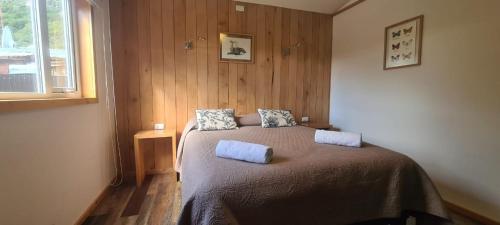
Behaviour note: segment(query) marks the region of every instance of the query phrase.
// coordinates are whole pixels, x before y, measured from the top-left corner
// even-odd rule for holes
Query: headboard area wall
[[[194,116],[194,110],[198,108],[234,108],[238,114],[255,112],[259,107],[290,109],[299,120],[302,116],[309,116],[311,121],[328,122],[329,108],[332,24],[332,16],[328,15],[269,6],[237,2],[229,0],[110,0],[113,62],[119,139],[125,174],[133,172],[134,162],[132,138],[135,132],[144,129],[152,129],[155,123],[164,123],[167,128],[175,128],[179,135],[188,119]],[[219,32],[227,32],[254,35],[254,47],[255,62],[250,64],[219,62],[218,54]],[[164,157],[169,157],[163,147],[169,143],[148,143],[157,146],[150,157],[146,156],[146,166],[150,171],[162,170],[170,166],[158,162]],[[184,49],[187,41],[192,41],[192,49]],[[236,11],[236,5],[244,6],[244,12]],[[284,54],[283,49],[291,46],[289,54]]]

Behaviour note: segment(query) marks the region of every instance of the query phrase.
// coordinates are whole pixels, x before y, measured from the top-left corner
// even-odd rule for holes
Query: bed
[[[182,135],[178,151],[177,170],[181,172],[182,188],[182,207],[178,225],[296,225],[312,225],[321,224],[336,225],[351,224],[383,218],[401,218],[406,215],[416,215],[416,224],[448,224],[448,216],[441,199],[433,184],[421,167],[407,156],[366,143],[361,149],[314,143],[314,129],[301,126],[274,128],[261,128],[255,114],[239,118],[240,128],[236,130],[210,131],[200,131],[193,129],[196,125],[194,119],[188,123]],[[273,160],[270,164],[257,164],[215,157],[215,147],[220,139],[231,139],[273,146],[274,155]]]

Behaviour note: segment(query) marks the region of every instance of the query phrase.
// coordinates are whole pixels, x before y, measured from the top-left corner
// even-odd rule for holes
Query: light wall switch
[[[301,120],[303,122],[309,122],[309,117],[302,117]]]
[[[245,10],[245,6],[243,5],[236,5],[236,11],[240,12],[244,12]]]
[[[165,126],[163,123],[156,123],[158,124],[154,124],[154,129],[157,130],[164,130]]]

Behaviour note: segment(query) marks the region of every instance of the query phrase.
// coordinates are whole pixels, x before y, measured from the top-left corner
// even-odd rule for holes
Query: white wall
[[[363,133],[365,140],[409,155],[425,168],[439,188],[444,198],[452,202],[494,219],[500,222],[500,13],[500,0],[377,0],[365,2],[333,18],[333,37],[332,82],[330,122],[341,129]],[[423,59],[422,66],[383,71],[384,27],[420,15],[424,15]]]
[[[103,46],[100,33],[95,41],[98,45],[96,52],[99,104],[84,105],[44,110],[9,113],[0,113],[0,224],[17,225],[35,224],[46,225],[64,225],[73,224],[115,176],[114,172],[111,142],[113,134],[113,128],[108,117],[108,108],[106,104],[106,78],[110,78],[111,67],[105,68],[105,61],[110,62],[109,45]],[[98,10],[96,14],[97,25],[109,42],[109,16],[107,12],[107,2],[103,1],[102,10]]]

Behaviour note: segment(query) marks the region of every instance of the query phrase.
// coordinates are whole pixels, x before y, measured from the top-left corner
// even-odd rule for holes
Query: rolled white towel
[[[257,144],[238,141],[230,140],[220,140],[216,147],[216,156],[218,157],[227,158],[257,163],[265,164],[270,162],[272,158],[273,152],[272,148],[268,146]]]
[[[316,143],[325,144],[330,144],[347,146],[352,147],[361,147],[361,145],[362,139],[361,134],[345,132],[330,131],[320,130],[316,130],[315,137],[315,141]]]

